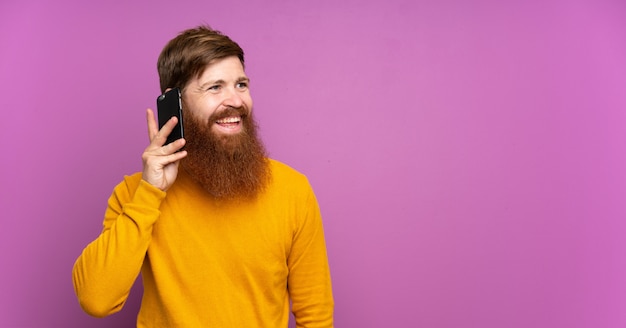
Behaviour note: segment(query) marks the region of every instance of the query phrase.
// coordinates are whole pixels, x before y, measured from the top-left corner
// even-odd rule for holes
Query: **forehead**
[[[213,80],[236,80],[246,77],[243,65],[237,56],[233,56],[228,57],[211,61],[197,77],[197,81],[201,83],[207,82]]]

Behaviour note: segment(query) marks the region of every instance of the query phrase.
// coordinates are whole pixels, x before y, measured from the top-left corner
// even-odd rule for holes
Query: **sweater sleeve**
[[[151,239],[152,227],[160,215],[159,208],[161,202],[165,196],[164,192],[142,180],[139,173],[130,177],[126,177],[114,190],[108,201],[108,206],[105,214],[103,230],[99,236],[85,248],[74,264],[72,275],[74,288],[80,304],[85,312],[96,317],[104,317],[117,312],[121,310],[140,271]]]
[[[334,303],[332,293],[331,280],[321,216],[318,204],[314,194],[307,181],[306,201],[299,217],[298,227],[294,235],[291,249],[288,259],[289,272],[288,287],[297,328],[326,328],[333,327],[333,319]]]

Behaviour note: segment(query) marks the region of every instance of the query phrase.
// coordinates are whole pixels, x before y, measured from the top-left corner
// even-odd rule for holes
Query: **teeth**
[[[236,123],[240,122],[240,117],[229,117],[216,121],[216,122],[221,124],[230,123]]]

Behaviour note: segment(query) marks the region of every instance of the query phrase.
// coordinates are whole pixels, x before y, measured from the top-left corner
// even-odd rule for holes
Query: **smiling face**
[[[182,120],[185,134],[187,156],[180,162],[181,167],[209,193],[215,197],[225,198],[254,197],[265,188],[271,179],[271,173],[267,156],[263,143],[257,135],[257,126],[252,114],[252,101],[248,88],[249,80],[244,71],[244,53],[241,47],[227,36],[207,26],[200,26],[184,31],[168,42],[161,52],[157,61],[161,93],[164,93],[168,88],[181,87],[184,119]]]
[[[227,58],[213,60],[199,76],[190,80],[183,92],[184,125],[187,155],[181,162],[182,167],[213,196],[223,198],[246,197],[255,197],[267,184],[271,176],[264,147],[256,132],[257,127],[252,114],[252,102],[248,88],[249,81],[244,72],[243,66],[237,57],[226,57]]]
[[[212,61],[206,68],[202,74],[197,77],[191,79],[184,89],[182,97],[186,114],[193,115],[196,120],[202,123],[206,123],[212,133],[218,136],[226,138],[239,134],[245,129],[243,122],[246,117],[251,115],[252,101],[248,87],[249,81],[239,57],[231,56],[225,58]]]

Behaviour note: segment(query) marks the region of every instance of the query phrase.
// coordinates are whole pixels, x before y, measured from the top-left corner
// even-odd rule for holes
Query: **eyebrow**
[[[218,79],[220,80],[210,80],[204,83],[203,83],[199,86],[201,89],[205,89],[207,87],[211,85],[222,85],[226,83],[227,82],[222,79]],[[243,77],[239,77],[236,81],[236,83],[245,82],[250,82],[250,80],[248,77],[242,76]]]

